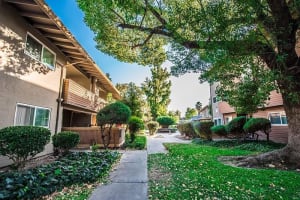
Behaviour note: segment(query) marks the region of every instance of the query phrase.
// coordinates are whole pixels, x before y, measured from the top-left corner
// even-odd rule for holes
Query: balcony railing
[[[93,93],[82,86],[78,84],[74,81],[70,79],[65,79],[64,81],[64,85],[63,94],[64,104],[72,105],[75,106],[93,111],[98,112],[107,102],[94,93]]]

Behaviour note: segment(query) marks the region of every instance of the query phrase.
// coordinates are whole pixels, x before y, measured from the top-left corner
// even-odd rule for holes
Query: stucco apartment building
[[[254,118],[266,118],[270,120],[272,125],[272,130],[270,134],[270,140],[277,142],[283,143],[287,143],[288,139],[288,124],[285,112],[283,106],[283,102],[281,94],[275,91],[271,91],[269,98],[270,100],[266,101],[264,109],[260,109],[255,113],[253,115]],[[227,124],[234,118],[238,116],[234,109],[227,102],[223,101],[217,96],[216,91],[218,85],[219,84],[215,83],[210,85],[212,105],[212,117],[215,125],[220,125]],[[260,138],[263,139],[265,138],[265,134],[260,134]]]
[[[0,0],[0,119],[0,128],[16,125],[29,125],[46,127],[50,129],[53,134],[59,132],[65,127],[87,127],[96,124],[96,114],[106,103],[107,95],[112,94],[113,99],[120,99],[119,92],[72,35],[46,4],[43,0]],[[10,163],[8,159],[4,157],[0,157],[0,167]],[[52,145],[48,144],[45,148],[45,151],[40,155],[52,152]]]

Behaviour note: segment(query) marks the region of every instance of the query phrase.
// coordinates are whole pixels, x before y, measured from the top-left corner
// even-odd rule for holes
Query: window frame
[[[57,67],[55,66],[56,64],[56,53],[49,48],[43,43],[32,34],[28,32],[27,31],[26,38],[24,52],[27,55],[31,58],[40,63],[44,65],[48,68],[52,70],[53,70]],[[27,48],[27,44],[28,36],[29,36],[42,46],[42,52],[41,50],[40,60],[39,60],[33,56],[29,51],[28,53],[26,46]],[[52,66],[47,63],[43,62],[44,49],[46,49],[51,53],[54,55],[54,61],[53,66]]]
[[[16,124],[17,114],[18,106],[22,106],[31,108],[35,108],[34,109],[33,124],[29,126],[36,126],[35,124],[36,116],[37,109],[41,109],[48,110],[49,112],[49,116],[47,126],[38,126],[39,127],[50,128],[51,114],[51,110],[52,112],[51,108],[42,107],[40,106],[36,106],[28,104],[21,103],[17,103],[16,106],[15,113],[14,122],[14,126],[17,126]],[[18,125],[18,126],[22,126],[23,125]],[[23,126],[25,126],[24,124]]]
[[[224,125],[222,118],[214,118],[213,121],[215,126],[220,125]],[[217,122],[217,124],[215,124],[215,122],[216,120]],[[220,123],[219,125],[218,123],[219,121]]]
[[[285,116],[287,119],[286,114],[284,111],[278,111],[276,112],[269,112],[268,115],[268,119],[270,120],[271,124],[271,126],[288,126],[288,122],[286,118],[287,124],[284,124],[282,123],[283,119],[282,121],[282,116]],[[272,124],[271,119],[271,114],[279,114],[280,116],[280,120],[281,124]]]

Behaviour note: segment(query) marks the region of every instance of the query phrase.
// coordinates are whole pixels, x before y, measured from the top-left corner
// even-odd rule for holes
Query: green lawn
[[[149,182],[149,199],[216,199],[283,199],[300,199],[300,173],[267,169],[256,169],[238,168],[224,165],[216,159],[220,156],[230,156],[245,155],[253,153],[253,151],[245,150],[231,147],[225,148],[210,146],[203,144],[167,144],[166,146],[169,150],[169,154],[153,154],[148,156]]]

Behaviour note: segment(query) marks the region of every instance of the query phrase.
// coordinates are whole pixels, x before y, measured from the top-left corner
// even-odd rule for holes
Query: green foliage
[[[169,116],[160,116],[158,117],[157,117],[156,121],[162,126],[167,126],[175,124],[175,121],[173,117]]]
[[[130,135],[126,134],[125,137],[125,141],[124,148],[129,149],[133,149],[142,150],[146,148],[147,141],[146,136],[142,135],[136,135],[135,140],[133,141],[131,141],[131,139]]]
[[[43,151],[46,144],[50,141],[50,137],[51,133],[48,129],[42,127],[28,126],[14,126],[10,127],[7,127],[0,130],[0,154],[8,157],[13,160],[15,167],[23,167],[26,160],[30,158]]]
[[[170,75],[166,68],[164,68],[157,66],[155,66],[151,68],[151,79],[147,78],[146,79],[142,85],[142,89],[146,95],[148,104],[149,104],[151,112],[154,121],[159,115],[165,115],[167,112],[167,107],[170,102],[170,95],[171,81],[167,79],[169,79]]]
[[[120,91],[122,99],[122,102],[127,105],[130,109],[132,113],[133,116],[136,116],[141,118],[145,113],[143,113],[143,109],[146,105],[147,103],[144,99],[144,93],[141,88],[135,85],[135,83],[131,82],[130,83],[122,84],[116,84],[116,88]]]
[[[154,135],[156,132],[159,126],[159,123],[155,121],[151,121],[147,123],[147,125],[149,132],[150,135]]]
[[[178,131],[182,134],[180,135],[185,135],[185,136],[194,138],[197,137],[197,133],[196,133],[194,128],[193,127],[192,122],[182,122],[177,125]]]
[[[246,122],[246,117],[244,116],[239,116],[241,117],[237,117],[232,120],[227,124],[226,129],[226,130],[228,134],[239,135],[237,136],[244,134],[244,132],[243,127]]]
[[[197,103],[196,101],[195,107],[198,112],[198,115],[200,115],[200,111],[202,108],[202,104],[199,100]]]
[[[218,125],[216,126],[211,127],[211,129],[212,133],[222,136],[226,136],[227,134],[226,128],[227,130],[226,126],[222,125]]]
[[[186,110],[185,115],[185,119],[189,119],[196,115],[197,115],[197,110],[194,108],[189,108],[189,106]]]
[[[258,131],[260,131],[264,132],[267,136],[267,140],[269,140],[269,133],[271,130],[271,123],[268,119],[264,118],[252,118],[248,120],[243,127],[243,130],[247,133],[254,133]]]
[[[64,153],[66,153],[70,150],[69,149],[76,147],[79,142],[80,138],[78,133],[70,131],[64,131],[59,133],[58,133],[52,136],[53,144],[54,147],[57,148]]]
[[[212,140],[212,133],[211,128],[214,124],[214,123],[210,121],[206,121],[200,122],[201,121],[197,121],[192,123],[194,130],[200,138],[208,140]]]
[[[28,170],[19,172],[0,173],[0,189],[1,199],[37,199],[50,194],[56,191],[60,191],[65,187],[81,183],[91,183],[96,181],[108,173],[112,165],[119,157],[119,153],[115,152],[105,151],[104,152],[92,153],[78,152],[70,154],[53,163]]]
[[[129,107],[123,103],[121,102],[114,102],[116,103],[112,103],[106,106],[97,113],[97,123],[99,126],[109,124],[126,124],[128,121],[131,115],[131,111]]]
[[[135,139],[135,136],[139,130],[144,129],[144,122],[139,117],[133,116],[131,117],[130,118],[128,122],[128,125],[130,133],[131,141],[132,143]]]
[[[162,199],[254,199],[298,199],[299,195],[300,179],[300,174],[293,171],[289,171],[272,169],[254,169],[228,166],[218,160],[218,158],[224,156],[242,156],[257,153],[255,146],[264,146],[268,143],[263,143],[251,142],[247,148],[248,150],[243,150],[236,147],[229,148],[223,147],[219,148],[214,146],[209,146],[205,143],[219,143],[214,141],[199,140],[204,143],[203,145],[189,144],[165,144],[170,153],[166,154],[152,154],[148,155],[149,193],[149,200]],[[222,142],[237,142],[235,141],[219,141]],[[249,149],[255,149],[254,151]]]

